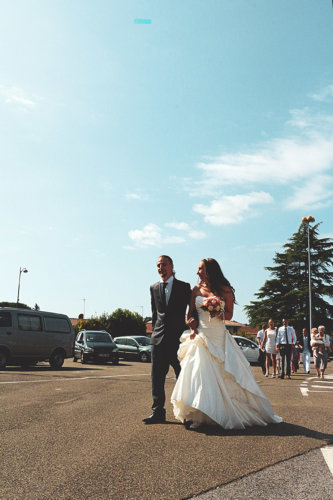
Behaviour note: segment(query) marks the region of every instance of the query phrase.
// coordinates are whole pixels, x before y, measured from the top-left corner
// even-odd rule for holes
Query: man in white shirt
[[[282,363],[281,379],[284,379],[285,371],[285,361],[286,363],[286,378],[290,380],[291,364],[291,356],[294,345],[296,341],[296,334],[294,328],[288,325],[288,319],[283,317],[282,324],[284,325],[279,328],[276,338],[276,348],[277,352],[280,352]]]
[[[310,368],[311,348],[310,341],[311,341],[306,328],[303,328],[302,333],[300,337],[299,342],[302,348],[302,359],[304,371],[304,373],[309,374],[310,372]]]
[[[263,374],[265,375],[266,371],[266,361],[265,350],[261,350],[260,346],[264,338],[264,332],[266,327],[267,326],[263,324],[261,330],[260,329],[257,333],[257,342],[259,346],[259,353],[258,364],[261,366]]]

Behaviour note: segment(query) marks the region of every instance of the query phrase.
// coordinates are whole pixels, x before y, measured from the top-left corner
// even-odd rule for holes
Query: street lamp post
[[[310,242],[310,223],[315,221],[315,218],[311,216],[307,216],[309,217],[303,217],[302,220],[303,223],[307,224],[307,228],[308,250],[308,278],[309,286],[308,284],[309,294],[309,334],[311,337],[312,323],[312,295],[311,274],[311,263]]]
[[[26,268],[21,268],[20,266],[19,275],[18,286],[17,301],[17,305],[19,302],[20,286],[21,276],[22,272],[25,273],[29,272],[28,271]]]

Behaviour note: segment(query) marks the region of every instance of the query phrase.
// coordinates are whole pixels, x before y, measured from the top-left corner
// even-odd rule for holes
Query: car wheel
[[[49,363],[52,369],[60,369],[62,366],[64,362],[65,356],[62,350],[59,349],[59,350],[54,351],[49,359]]]
[[[0,369],[5,369],[7,362],[7,354],[4,350],[0,350]]]
[[[86,364],[87,363],[87,359],[84,353],[82,351],[81,353],[81,362],[82,364]]]
[[[119,359],[120,358],[117,357],[113,358],[112,363],[114,365],[118,365],[119,363]]]
[[[140,354],[140,358],[141,362],[147,362],[149,361],[149,357],[147,353],[143,352]]]
[[[77,359],[74,355],[73,360],[73,362],[77,362]]]

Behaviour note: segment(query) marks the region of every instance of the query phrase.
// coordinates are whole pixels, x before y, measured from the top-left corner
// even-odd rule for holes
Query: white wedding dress
[[[243,429],[247,426],[259,425],[264,426],[270,423],[278,423],[283,420],[274,413],[271,405],[257,384],[253,376],[248,362],[236,342],[227,330],[223,322],[217,318],[210,318],[209,313],[201,309],[204,297],[196,296],[196,306],[199,316],[198,334],[192,341],[186,332],[182,335],[178,355],[181,365],[181,371],[171,396],[175,418],[183,422],[191,420],[201,424],[217,424],[226,429]]]

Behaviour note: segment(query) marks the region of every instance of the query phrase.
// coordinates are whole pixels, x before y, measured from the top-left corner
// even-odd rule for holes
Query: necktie
[[[168,283],[167,282],[163,282],[162,285],[162,299],[164,308],[166,309],[166,287]]]
[[[286,344],[289,344],[288,337],[287,327],[285,327],[285,334],[286,340]]]

